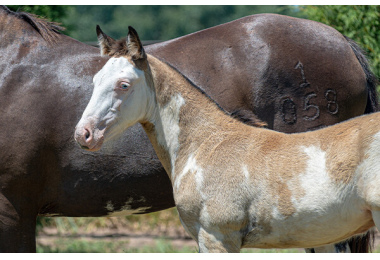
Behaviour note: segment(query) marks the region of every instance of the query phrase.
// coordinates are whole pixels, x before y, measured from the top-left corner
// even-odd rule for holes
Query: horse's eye
[[[122,90],[127,90],[129,86],[127,83],[122,83],[121,82],[120,87]]]

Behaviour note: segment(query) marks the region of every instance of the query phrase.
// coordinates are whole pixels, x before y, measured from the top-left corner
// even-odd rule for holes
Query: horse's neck
[[[173,182],[173,179],[176,171],[175,166],[179,155],[183,156],[194,153],[205,140],[223,129],[224,131],[229,130],[225,128],[229,121],[231,125],[238,122],[227,115],[219,109],[217,105],[193,86],[180,74],[162,62],[150,56],[149,57],[149,63],[152,71],[154,84],[156,95],[156,108],[148,123],[142,124],[146,131],[155,149],[157,154]]]

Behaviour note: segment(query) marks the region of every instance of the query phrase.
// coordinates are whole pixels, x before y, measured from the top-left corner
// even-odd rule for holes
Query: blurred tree
[[[142,40],[167,40],[223,23],[228,22],[241,17],[257,13],[262,13],[266,12],[292,15],[294,10],[283,6],[221,6],[217,5],[213,6],[161,6],[77,6],[69,11],[69,13],[63,24],[69,28],[69,35],[81,41],[96,41],[95,27],[98,23],[106,33],[115,38],[120,38],[126,36],[128,24],[133,26],[139,33]]]
[[[54,5],[8,5],[10,6],[6,6],[13,11],[16,11],[27,12],[35,14],[54,22],[62,23],[62,19],[67,15],[69,9],[74,8],[70,6]]]
[[[366,51],[371,62],[374,73],[379,77],[380,75],[380,5],[373,6],[369,5],[354,6],[350,5],[348,6],[300,6],[300,12],[306,16],[306,18],[324,23],[338,30],[338,31],[354,40]]]

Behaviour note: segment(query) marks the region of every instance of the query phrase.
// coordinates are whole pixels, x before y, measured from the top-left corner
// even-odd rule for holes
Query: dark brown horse
[[[103,216],[121,211],[126,214],[147,213],[174,207],[171,185],[147,138],[139,126],[131,129],[110,149],[96,153],[88,153],[78,148],[69,129],[74,129],[92,93],[92,77],[103,66],[107,59],[99,57],[99,49],[88,46],[69,37],[59,34],[59,27],[28,14],[11,12],[4,6],[0,10],[0,223],[0,252],[35,252],[35,228],[36,216]],[[301,131],[335,123],[376,109],[375,79],[368,69],[367,62],[355,44],[329,27],[314,22],[275,15],[255,15],[161,44],[146,47],[147,51],[167,61],[202,88],[221,104],[225,109],[249,120],[253,117],[253,111],[272,128],[285,132]],[[201,52],[194,52],[193,45],[205,46]]]

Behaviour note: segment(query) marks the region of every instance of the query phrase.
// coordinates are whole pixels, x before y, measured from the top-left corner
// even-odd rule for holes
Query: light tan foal
[[[76,128],[75,137],[80,145],[91,151],[97,150],[110,138],[139,122],[143,126],[172,182],[175,201],[182,222],[185,228],[198,243],[200,252],[239,252],[242,247],[271,248],[317,247],[335,243],[364,232],[375,225],[380,226],[380,159],[380,113],[363,116],[322,130],[298,134],[285,134],[265,129],[248,126],[230,117],[203,93],[175,70],[152,56],[146,55],[135,31],[131,27],[127,39],[115,49],[103,42],[102,52],[113,56],[94,78],[95,88],[89,104]]]

